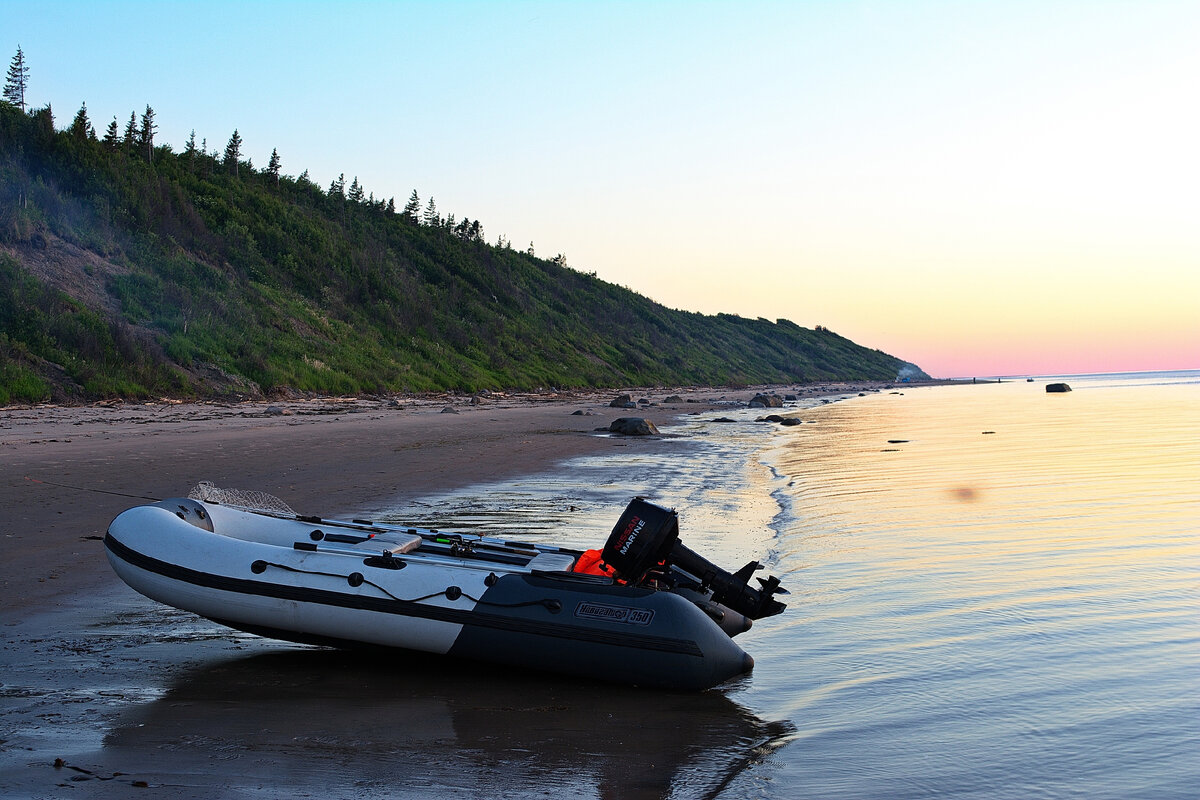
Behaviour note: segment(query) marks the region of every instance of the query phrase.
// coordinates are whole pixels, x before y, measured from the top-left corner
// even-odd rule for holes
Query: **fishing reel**
[[[613,529],[602,551],[602,560],[615,569],[617,577],[632,584],[642,583],[651,572],[671,573],[672,568],[694,578],[701,588],[712,592],[712,600],[752,619],[757,619],[781,613],[786,607],[772,596],[787,593],[776,577],[759,578],[760,588],[750,587],[749,582],[754,572],[762,568],[758,561],[752,561],[733,574],[722,569],[679,542],[678,513],[638,498],[631,501]]]

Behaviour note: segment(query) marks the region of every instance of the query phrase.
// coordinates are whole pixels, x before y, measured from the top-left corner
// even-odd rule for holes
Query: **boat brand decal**
[[[579,618],[644,626],[650,624],[654,616],[654,610],[631,607],[603,604],[586,601],[580,601],[575,610],[574,615]]]
[[[635,516],[630,519],[619,541],[619,551],[622,555],[626,554],[638,536],[645,524],[645,521]]]

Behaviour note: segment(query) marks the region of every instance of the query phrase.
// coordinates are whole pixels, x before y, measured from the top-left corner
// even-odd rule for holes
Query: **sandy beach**
[[[610,414],[605,396],[534,395],[494,396],[473,406],[468,398],[412,398],[380,400],[345,398],[227,404],[117,404],[81,407],[38,407],[0,412],[0,527],[8,557],[0,572],[0,586],[9,600],[40,607],[111,580],[99,541],[113,515],[143,499],[182,496],[203,479],[224,487],[269,491],[302,512],[328,515],[369,514],[378,503],[538,469],[561,459],[610,446],[612,441],[592,434],[593,429],[622,414]],[[694,408],[658,406],[637,413],[659,421]]]
[[[0,409],[0,527],[5,557],[0,563],[4,634],[0,704],[0,788],[10,797],[51,796],[55,786],[89,787],[100,796],[104,785],[158,786],[172,796],[261,796],[244,787],[227,792],[216,753],[201,757],[178,744],[200,734],[181,728],[175,741],[140,740],[127,726],[129,714],[167,714],[173,705],[137,703],[175,676],[168,692],[188,696],[187,703],[216,704],[214,670],[233,670],[227,685],[262,707],[261,684],[319,681],[326,670],[350,668],[338,655],[297,659],[294,649],[239,634],[216,632],[203,620],[152,604],[125,587],[109,568],[100,539],[113,516],[142,500],[184,495],[199,482],[274,493],[302,514],[365,516],[423,494],[539,471],[567,458],[622,447],[656,447],[655,439],[597,435],[617,416],[642,416],[665,428],[677,417],[744,405],[758,389],[627,390],[635,400],[647,399],[635,410],[608,407],[618,392],[379,398],[342,398],[236,403],[113,403],[82,407],[46,406]],[[408,689],[386,701],[406,712],[429,703],[454,716],[465,691],[475,709],[488,683],[459,684],[451,697],[427,672],[463,677],[470,668],[417,658]],[[275,717],[284,731],[310,723],[320,698],[299,702],[287,692],[255,713]],[[552,680],[558,700],[563,731],[576,727],[575,713],[591,706],[593,688]],[[716,725],[746,728],[746,742],[760,738],[759,722],[723,705],[713,711]],[[392,685],[397,664],[375,667],[355,661],[359,681],[379,689]],[[777,391],[836,396],[871,390],[878,386],[837,384],[823,387],[776,387]],[[193,722],[207,741],[221,742],[221,728],[211,714]],[[271,757],[289,763],[288,747],[279,744]],[[235,724],[228,732],[235,744],[243,734]],[[519,707],[521,699],[506,695],[506,707]],[[95,747],[80,747],[91,730]],[[656,791],[612,796],[661,796]],[[450,784],[436,794],[458,795]],[[439,783],[423,773],[412,780]],[[662,761],[680,760],[687,748]],[[614,764],[631,753],[616,751]]]

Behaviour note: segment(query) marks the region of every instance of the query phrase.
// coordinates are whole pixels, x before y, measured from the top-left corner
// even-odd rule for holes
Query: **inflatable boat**
[[[732,640],[759,618],[781,613],[785,607],[774,595],[786,592],[774,576],[749,583],[760,565],[753,561],[733,574],[717,567],[679,542],[678,513],[636,497],[629,503],[602,549],[587,551],[361,520],[340,521],[300,515],[269,495],[237,493],[203,484],[188,496],[130,508],[112,520],[104,542],[113,569],[128,585],[149,598],[197,614],[228,627],[277,639],[328,646],[403,648],[629,684],[686,690],[706,689],[750,670],[754,660]]]

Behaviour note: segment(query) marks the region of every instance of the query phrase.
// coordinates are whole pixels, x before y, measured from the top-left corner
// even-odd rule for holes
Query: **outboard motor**
[[[668,573],[672,567],[694,577],[702,588],[712,590],[712,600],[736,611],[751,619],[757,619],[781,613],[786,606],[773,598],[775,593],[786,593],[775,577],[759,578],[760,588],[756,589],[748,585],[750,578],[762,566],[755,560],[731,575],[679,542],[678,513],[636,497],[629,504],[608,538],[602,553],[603,561],[614,568],[618,577],[632,584],[642,582],[650,572],[658,570]]]

